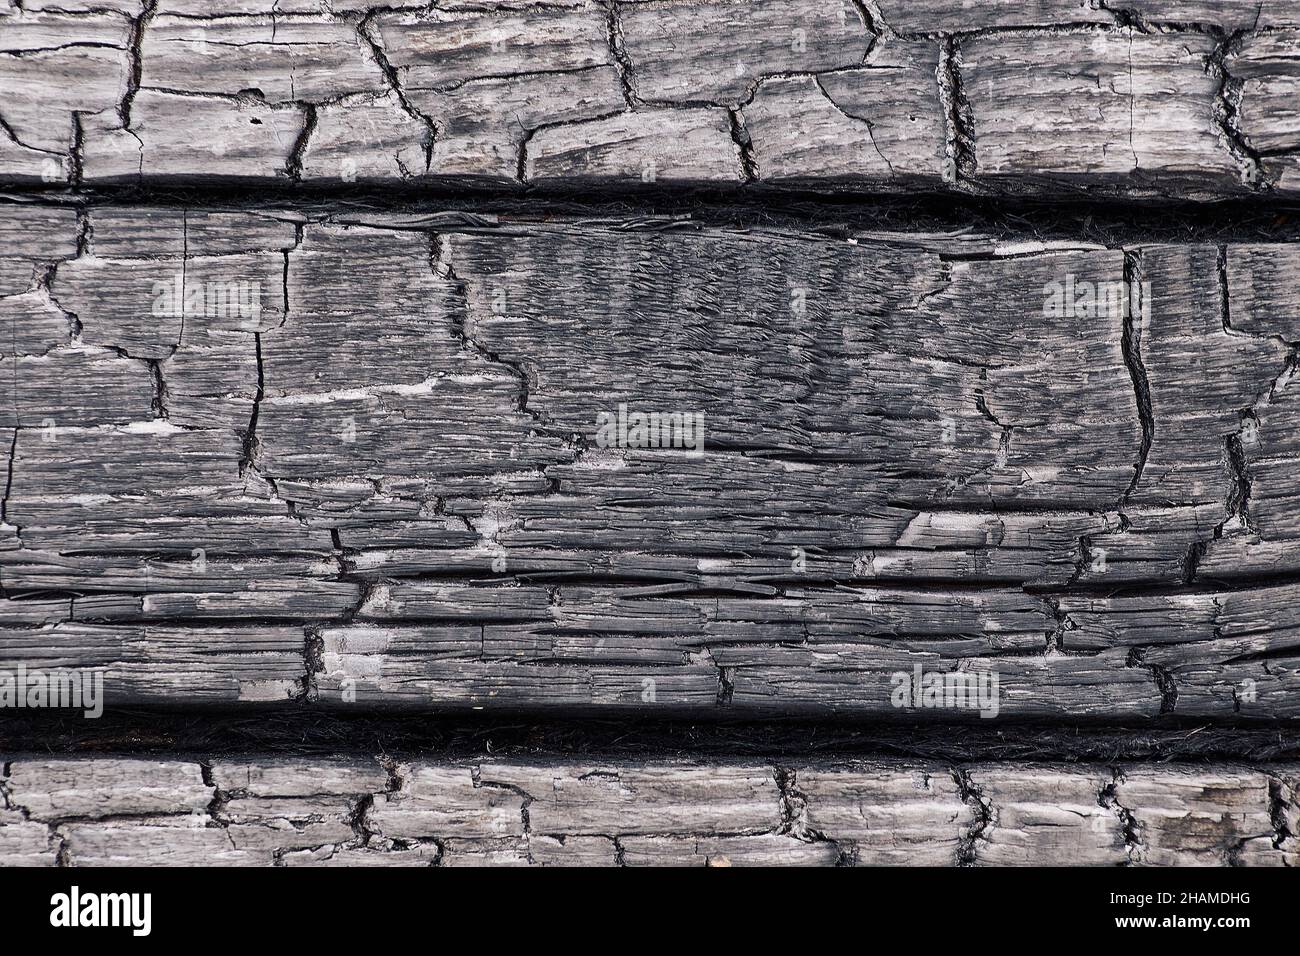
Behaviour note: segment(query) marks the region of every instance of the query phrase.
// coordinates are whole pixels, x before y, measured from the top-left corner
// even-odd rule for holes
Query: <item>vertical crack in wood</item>
[[[151,411],[155,418],[161,420],[167,420],[169,416],[167,405],[167,388],[162,371],[162,359],[151,358],[143,360],[149,368],[153,389],[153,394],[151,404]]]
[[[385,753],[381,753],[377,759],[386,774],[385,794],[395,794],[401,791],[404,781],[401,775],[401,766],[395,758]]]
[[[1290,789],[1284,780],[1270,773],[1268,777],[1269,813],[1274,832],[1271,845],[1276,849],[1283,850],[1285,845],[1297,835],[1291,830],[1287,812],[1289,803],[1295,802],[1295,793],[1289,800],[1287,794]],[[1300,805],[1296,809],[1300,810]]]
[[[1226,504],[1227,517],[1215,530],[1215,538],[1221,537],[1227,520],[1237,519],[1253,534],[1259,533],[1249,509],[1252,481],[1249,464],[1246,458],[1240,434],[1225,436],[1224,442],[1226,459],[1232,475],[1232,481]]]
[[[75,111],[72,114],[73,138],[69,154],[69,166],[68,175],[70,188],[77,189],[82,185],[84,170],[85,131],[81,112]]]
[[[325,671],[323,628],[319,625],[307,625],[304,629],[304,670],[303,689],[299,699],[311,702],[319,699],[319,691],[317,675]]]
[[[1121,342],[1121,351],[1132,382],[1141,431],[1141,442],[1133,476],[1120,500],[1121,505],[1131,498],[1142,478],[1155,435],[1155,424],[1149,380],[1141,353],[1143,324],[1150,307],[1143,292],[1140,251],[1124,250],[1124,286],[1126,291]]]
[[[285,162],[283,173],[291,182],[301,182],[303,178],[303,165],[307,149],[318,124],[318,111],[315,104],[303,102],[295,104],[302,110],[303,124]]]
[[[560,439],[578,456],[586,449],[582,436],[572,432],[567,432],[544,413],[532,407],[530,403],[532,379],[524,364],[504,357],[485,346],[475,338],[471,330],[471,305],[468,292],[468,285],[457,273],[454,267],[449,237],[436,234],[431,237],[430,268],[436,276],[450,280],[460,300],[460,309],[453,313],[450,324],[452,333],[466,350],[492,364],[509,370],[519,383],[517,410],[531,418],[537,433]]]
[[[1046,643],[1044,653],[1048,657],[1054,654],[1063,653],[1064,637],[1066,631],[1076,629],[1067,612],[1062,608],[1059,597],[1051,596],[1044,596],[1044,600],[1051,612],[1054,624],[1054,628],[1046,632]],[[1081,571],[1084,559],[1084,539],[1080,538],[1079,547],[1080,555],[1072,579],[1077,578]]]
[[[865,0],[852,0],[853,5],[861,18],[864,26],[869,33],[867,45],[863,53],[862,62],[866,62],[876,44],[884,33],[883,21],[878,10],[873,10]]]
[[[230,822],[222,816],[222,811],[233,798],[239,795],[238,791],[225,791],[216,784],[211,760],[197,760],[203,784],[212,790],[212,798],[205,808],[208,829],[222,829],[232,849],[237,849],[234,839],[229,830]],[[276,858],[277,866],[280,861]]]
[[[1160,696],[1159,714],[1163,715],[1173,713],[1176,708],[1179,694],[1176,679],[1168,668],[1159,664],[1147,663],[1146,656],[1149,649],[1147,646],[1134,646],[1128,652],[1125,663],[1127,667],[1146,669],[1150,674]]]
[[[826,843],[838,846],[835,841],[810,825],[808,810],[808,797],[798,786],[796,768],[775,764],[772,768],[774,780],[777,786],[780,815],[780,823],[775,832],[779,835],[787,835],[805,843]],[[841,849],[839,854],[841,861],[846,854]]]
[[[1253,25],[1250,29],[1241,29],[1228,33],[1214,30],[1219,42],[1206,61],[1206,72],[1218,81],[1212,106],[1212,119],[1218,133],[1219,141],[1239,167],[1242,184],[1255,191],[1272,188],[1272,184],[1265,173],[1262,155],[1241,131],[1239,123],[1243,83],[1231,76],[1227,67],[1227,57],[1239,48],[1243,38],[1254,31]]]
[[[424,154],[424,173],[428,173],[432,167],[433,153],[439,131],[433,119],[418,109],[407,97],[396,69],[388,59],[380,38],[374,34],[373,20],[384,8],[375,8],[366,13],[357,24],[357,34],[370,53],[403,111],[424,128],[423,140]]]
[[[820,74],[812,74],[811,78],[819,92],[838,113],[855,122],[863,123],[873,150],[888,170],[890,179],[895,179],[895,170],[892,163],[884,152],[880,148],[876,140],[874,124],[864,116],[856,115],[845,108],[835,100],[826,87]]]
[[[53,848],[53,865],[60,868],[71,866],[70,853],[66,836],[62,831],[57,820],[48,820],[44,823],[46,830],[46,843],[47,849]],[[6,761],[0,774],[0,804],[5,810],[19,814],[24,821],[41,822],[33,821],[30,809],[13,799],[10,783],[14,761]]]
[[[146,27],[155,15],[159,0],[145,0],[140,12],[132,21],[128,42],[128,65],[126,89],[117,109],[120,124],[124,131],[130,133],[133,103],[141,87],[143,68],[142,46]]]
[[[972,822],[958,839],[955,855],[956,866],[972,866],[976,864],[978,856],[978,842],[993,824],[995,812],[992,802],[973,781],[969,771],[960,767],[954,767],[951,771],[952,777],[957,786],[961,799],[972,811]]]
[[[1148,665],[1161,696],[1160,714],[1171,714],[1176,710],[1179,694],[1176,679],[1171,671],[1162,665],[1156,664]]]
[[[1228,335],[1248,337],[1276,342],[1287,349],[1283,367],[1270,381],[1266,389],[1257,394],[1252,403],[1238,412],[1241,425],[1237,432],[1224,437],[1224,465],[1229,477],[1229,486],[1225,498],[1225,518],[1214,528],[1213,539],[1222,538],[1229,523],[1236,521],[1252,535],[1261,534],[1250,508],[1253,478],[1242,437],[1243,429],[1249,427],[1257,432],[1261,424],[1258,410],[1260,405],[1275,399],[1278,388],[1295,374],[1300,360],[1300,344],[1277,333],[1263,335],[1238,329],[1233,324],[1230,294],[1231,290],[1228,266],[1228,246],[1220,243],[1217,258],[1217,280],[1222,330]]]
[[[264,373],[261,332],[254,332],[253,336],[256,365],[256,384],[252,406],[243,444],[238,468],[240,476],[245,476],[250,469],[256,471],[255,460],[258,449],[257,428],[261,405],[265,394]]]
[[[11,522],[9,512],[9,499],[12,491],[17,444],[20,428],[15,426],[9,449],[7,463],[4,496],[0,501],[0,522],[14,528],[15,537],[21,544],[21,528]],[[0,564],[0,592],[4,592],[3,581],[3,566]]]
[[[638,104],[634,78],[633,64],[627,51],[624,37],[620,10],[617,0],[604,0],[606,9],[606,30],[610,53],[617,72],[624,99],[629,108],[635,109]]]
[[[1125,844],[1126,859],[1123,865],[1130,866],[1142,863],[1145,856],[1145,848],[1142,841],[1142,825],[1130,810],[1121,804],[1118,795],[1118,788],[1123,779],[1123,773],[1115,768],[1112,772],[1112,779],[1101,787],[1097,800],[1098,805],[1111,811],[1120,822],[1120,832]]]
[[[1228,523],[1234,519],[1240,521],[1243,527],[1254,534],[1259,534],[1250,515],[1249,503],[1252,484],[1240,430],[1235,434],[1224,437],[1224,457],[1232,480],[1225,499],[1225,518],[1214,528],[1214,539],[1221,538]],[[1232,326],[1227,246],[1222,244],[1218,247],[1217,262],[1217,283],[1219,295],[1221,325],[1225,334],[1236,334]],[[1256,427],[1260,424],[1253,405],[1239,413],[1243,427],[1248,420]],[[1200,542],[1201,555],[1208,546],[1208,542]]]
[[[532,830],[529,808],[534,801],[534,796],[522,787],[512,784],[483,779],[482,765],[475,765],[471,771],[471,777],[475,788],[491,789],[514,794],[521,798],[520,811],[523,841],[527,860],[531,864],[536,862],[533,856],[530,841]]]
[[[340,529],[331,528],[332,556],[338,565],[337,580],[354,584],[358,590],[356,600],[349,606],[344,608],[332,619],[310,623],[307,627],[317,629],[321,642],[318,647],[316,637],[309,636],[307,665],[312,676],[312,687],[315,688],[314,674],[324,672],[323,653],[323,635],[320,630],[330,624],[351,625],[365,608],[387,604],[389,586],[381,580],[372,580],[358,575],[351,556],[357,553],[342,543]]]
[[[744,116],[740,109],[734,108],[727,108],[731,138],[736,145],[745,183],[751,183],[757,181],[759,177],[759,169],[754,151],[751,137],[745,124]]]
[[[950,185],[960,185],[961,181],[977,172],[973,149],[973,120],[961,84],[960,44],[956,37],[948,36],[942,40],[936,73],[940,102],[945,118],[945,166],[942,179]]]
[[[358,796],[352,804],[347,819],[348,824],[355,834],[355,845],[361,847],[369,845],[374,832],[369,828],[368,816],[374,804],[375,797],[374,793],[367,793]]]
[[[778,788],[781,822],[778,832],[802,837],[806,806],[802,794],[798,794],[794,788],[794,773],[792,769],[776,765],[773,769],[773,776]]]
[[[70,855],[70,848],[68,844],[67,837],[56,824],[49,827],[51,839],[55,841],[57,845],[55,857],[55,867],[64,868],[72,866]]]

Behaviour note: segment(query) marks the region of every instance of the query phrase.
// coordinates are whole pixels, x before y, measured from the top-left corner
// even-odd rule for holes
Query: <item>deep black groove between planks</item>
[[[1212,202],[1138,202],[1104,197],[1056,202],[1010,198],[998,199],[943,194],[875,195],[836,195],[756,190],[624,189],[616,192],[596,187],[578,192],[560,189],[503,191],[469,187],[347,187],[274,185],[262,186],[175,183],[147,187],[102,187],[74,190],[0,190],[0,205],[17,204],[92,206],[173,206],[306,214],[316,216],[372,213],[406,215],[452,212],[535,219],[553,216],[644,219],[643,228],[673,228],[674,224],[654,219],[680,217],[687,223],[744,228],[796,228],[833,238],[860,230],[935,232],[966,230],[985,235],[1094,243],[1113,248],[1132,242],[1226,243],[1256,241],[1300,241],[1300,200],[1252,197]]]
[[[95,720],[49,712],[8,716],[0,725],[0,756],[22,752],[61,754],[157,754],[204,757],[245,754],[314,755],[432,754],[447,758],[495,757],[664,759],[801,758],[811,755],[848,760],[1115,762],[1146,760],[1186,762],[1229,762],[1294,761],[1300,758],[1300,730],[1287,723],[1267,727],[1232,721],[1210,723],[1168,718],[1137,727],[1120,723],[1079,725],[1039,721],[952,724],[940,721],[896,722],[828,720],[697,721],[596,718],[460,717],[324,713],[291,706],[272,709],[243,708],[237,713],[207,710],[119,710]]]

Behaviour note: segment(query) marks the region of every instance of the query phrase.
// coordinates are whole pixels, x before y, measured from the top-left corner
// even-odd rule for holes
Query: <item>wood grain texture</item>
[[[904,192],[943,190],[977,193],[1205,198],[1297,191],[1295,68],[1300,15],[1294,2],[1136,0],[1115,6],[1066,0],[982,3],[961,0],[861,3],[851,0],[644,0],[452,3],[411,10],[352,2],[242,2],[212,5],[170,0],[147,4],[28,4],[0,9],[0,113],[0,182],[95,186],[187,182],[536,185],[623,190],[658,184]]]
[[[1271,720],[1300,717],[1295,612],[1300,530],[1295,389],[1300,252],[1288,244],[1006,243],[896,231],[843,236],[650,220],[581,220],[93,206],[83,213],[12,205],[0,211],[0,258],[13,264],[0,306],[7,399],[0,413],[9,460],[0,537],[0,662],[10,669],[101,668],[109,706],[304,703],[314,707],[564,713],[1137,720],[1174,716]],[[702,444],[655,448],[600,427],[619,410],[702,416]],[[922,679],[947,683],[940,710],[921,699]],[[959,684],[996,694],[980,708],[960,699]]]
[[[7,757],[0,785],[0,865],[40,865],[533,866],[956,865],[1296,865],[1299,773],[1296,767],[1038,765],[979,764],[955,767],[889,762],[771,764],[650,759],[635,764],[590,758],[565,762],[463,761],[255,756],[206,762],[120,757],[55,758],[17,753]]]
[[[1300,771],[1287,744],[1300,718],[1300,254],[1289,206],[1300,191],[1300,0],[450,0],[407,6],[352,0],[0,0],[0,700],[13,753],[0,754],[0,866],[704,866],[1300,866]]]

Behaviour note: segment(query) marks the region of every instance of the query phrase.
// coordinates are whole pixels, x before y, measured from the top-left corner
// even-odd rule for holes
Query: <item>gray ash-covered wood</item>
[[[635,763],[596,756],[558,760],[499,759],[488,761],[352,757],[290,757],[267,754],[209,760],[104,756],[70,758],[7,753],[0,783],[0,865],[572,866],[743,865],[1297,865],[1298,771],[1294,766],[961,764],[891,761],[699,761],[653,755]]]
[[[1300,18],[1292,2],[1088,3],[857,2],[852,0],[599,0],[463,3],[405,8],[355,2],[247,2],[213,5],[181,0],[146,4],[24,3],[0,11],[0,182],[57,186],[232,182],[255,184],[435,183],[627,190],[648,184],[876,191],[950,190],[976,193],[1200,198],[1293,193],[1298,189],[1294,59]]]
[[[1254,167],[1245,156],[1239,165],[1215,108],[1221,81],[1206,68],[1217,50],[1214,37],[1198,35],[1144,34],[1130,28],[1118,31],[978,36],[961,42],[956,62],[966,100],[958,106],[971,125],[971,171],[974,176],[1015,181],[1043,175],[1084,185],[1112,180],[1140,182],[1154,171],[1207,182],[1215,192],[1227,188],[1238,175],[1253,174]]]
[[[0,662],[10,668],[102,668],[108,705],[290,703],[322,708],[693,715],[1117,719],[1298,717],[1294,598],[1300,531],[1294,377],[1300,256],[1290,244],[996,242],[882,230],[834,238],[808,231],[542,218],[91,206],[82,212],[18,204],[0,209],[0,259],[12,264],[0,303],[0,361],[13,371],[0,436],[9,451],[0,540]],[[656,448],[617,428],[620,410],[701,418]],[[932,708],[920,694],[927,679],[949,688]]]

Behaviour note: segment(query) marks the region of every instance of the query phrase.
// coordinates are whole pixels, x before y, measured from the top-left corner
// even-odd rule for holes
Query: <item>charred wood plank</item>
[[[209,761],[111,756],[67,758],[9,754],[0,783],[0,865],[198,865],[381,866],[764,865],[1296,865],[1297,769],[1293,767],[995,764],[946,766],[882,762],[771,764],[650,758],[637,763],[599,759],[553,762],[252,756]]]
[[[806,231],[519,218],[508,221],[93,206],[78,218],[55,208],[4,207],[0,257],[21,265],[0,305],[8,330],[0,358],[16,370],[3,437],[10,450],[0,538],[0,647],[11,666],[104,668],[110,703],[290,701],[325,707],[778,715],[927,716],[926,690],[998,689],[969,715],[1143,720],[1164,715],[1265,719],[1298,717],[1294,597],[1300,527],[1294,378],[1300,258],[1290,244],[987,244],[896,231],[832,238]],[[635,416],[654,413],[661,430],[636,429]]]
[[[1293,193],[1297,190],[1294,62],[1300,23],[1293,4],[1143,0],[1112,7],[1065,2],[971,4],[962,0],[866,4],[845,0],[639,0],[449,4],[418,11],[356,3],[251,2],[221,12],[184,0],[146,4],[24,5],[0,11],[0,85],[16,94],[0,99],[0,182],[105,186],[173,182],[459,184],[627,189],[646,184],[904,192],[942,189],[990,194],[1091,195],[1198,198]]]

